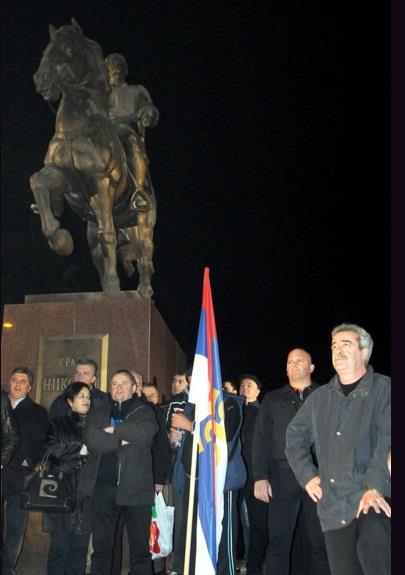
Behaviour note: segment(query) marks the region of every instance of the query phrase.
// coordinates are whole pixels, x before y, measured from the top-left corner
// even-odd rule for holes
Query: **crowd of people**
[[[315,369],[310,352],[298,347],[286,353],[286,381],[284,386],[266,393],[259,403],[263,383],[252,373],[241,374],[236,382],[223,380],[224,419],[228,452],[228,466],[225,483],[223,527],[217,562],[217,575],[234,575],[238,569],[250,575],[388,575],[390,571],[390,522],[391,449],[390,378],[374,372],[369,362],[374,343],[366,330],[355,324],[341,324],[333,329],[331,347],[334,375],[330,382],[319,386],[312,377]],[[2,537],[2,574],[11,575],[17,573],[29,512],[20,505],[21,493],[44,454],[72,480],[76,491],[76,508],[70,513],[44,513],[42,530],[49,534],[47,575],[121,575],[123,564],[122,540],[125,526],[131,575],[162,573],[183,575],[189,494],[194,406],[188,399],[190,372],[174,373],[170,399],[162,402],[157,385],[143,381],[142,373],[124,368],[111,375],[108,394],[97,388],[97,363],[91,359],[77,359],[72,382],[53,402],[48,411],[30,398],[34,375],[28,367],[15,367],[11,372],[7,391],[2,389],[1,403]],[[164,560],[151,560],[149,537],[152,504],[158,492],[163,492],[167,503],[174,506],[173,552]],[[294,561],[294,543],[301,533],[301,562]],[[190,574],[194,572],[195,534],[192,526]],[[237,564],[238,549],[244,561]]]

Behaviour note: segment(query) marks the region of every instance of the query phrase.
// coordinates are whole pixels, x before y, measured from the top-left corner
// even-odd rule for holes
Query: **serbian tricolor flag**
[[[189,400],[196,405],[195,433],[198,444],[198,501],[196,537],[195,575],[214,575],[216,571],[218,551],[222,530],[222,521],[224,508],[223,493],[227,464],[227,447],[225,431],[222,383],[217,337],[208,268],[204,269],[203,294],[197,344],[192,373]]]

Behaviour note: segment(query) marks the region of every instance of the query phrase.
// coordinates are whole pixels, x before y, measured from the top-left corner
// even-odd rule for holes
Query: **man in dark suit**
[[[28,367],[16,367],[12,372],[9,382],[9,399],[17,424],[20,436],[20,442],[3,473],[3,482],[5,509],[4,525],[5,534],[2,563],[2,575],[12,575],[20,554],[24,537],[28,515],[27,511],[20,508],[19,500],[21,492],[27,479],[31,474],[35,466],[42,458],[44,451],[47,437],[49,422],[46,409],[33,401],[29,396],[33,383],[33,373]]]

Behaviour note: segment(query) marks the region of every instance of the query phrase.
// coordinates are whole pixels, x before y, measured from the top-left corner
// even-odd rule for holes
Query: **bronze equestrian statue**
[[[153,292],[151,285],[153,246],[153,231],[156,220],[156,200],[150,177],[144,141],[144,129],[157,123],[158,113],[151,100],[145,97],[139,110],[133,104],[133,127],[127,127],[131,134],[125,133],[120,123],[111,118],[110,99],[114,87],[109,84],[108,70],[98,43],[85,37],[79,25],[72,19],[71,24],[59,28],[49,27],[50,41],[44,52],[34,79],[37,92],[47,101],[60,100],[56,116],[55,133],[49,144],[43,168],[31,176],[30,182],[36,203],[30,207],[40,215],[42,231],[52,249],[60,255],[70,255],[73,250],[73,240],[68,230],[62,229],[59,219],[63,213],[65,200],[80,217],[87,222],[87,237],[93,261],[99,275],[103,291],[115,292],[120,290],[117,268],[117,258],[121,263],[129,277],[135,272],[132,262],[136,262],[139,275],[138,294],[149,299]],[[131,148],[131,137],[134,144]]]

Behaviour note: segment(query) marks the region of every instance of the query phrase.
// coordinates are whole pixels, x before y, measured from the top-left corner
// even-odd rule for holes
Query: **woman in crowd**
[[[90,535],[90,500],[77,493],[77,504],[75,510],[71,513],[44,513],[43,531],[50,533],[50,546],[47,564],[47,575],[81,575],[85,574],[87,552]],[[81,469],[85,466],[87,449],[83,442],[82,434],[87,415],[91,405],[90,388],[86,383],[74,382],[68,386],[65,393],[67,402],[71,410],[69,415],[55,418],[51,421],[51,429],[47,447],[50,451],[49,458],[66,473],[71,474],[76,486]]]

